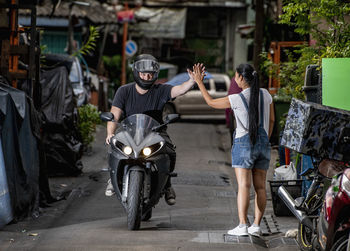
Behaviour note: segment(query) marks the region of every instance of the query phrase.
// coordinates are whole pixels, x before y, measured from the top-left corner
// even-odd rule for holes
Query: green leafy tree
[[[290,0],[288,1],[284,1],[283,13],[280,17],[280,23],[294,26],[297,33],[304,35],[310,34],[312,40],[316,41],[316,43],[313,47],[314,51],[317,55],[320,63],[321,58],[338,57],[350,57],[350,24],[349,20],[350,10],[350,4],[348,1],[334,0]]]
[[[321,66],[322,58],[329,58],[350,57],[350,22],[348,21],[350,17],[350,4],[348,1],[334,0],[283,0],[283,13],[280,17],[279,23],[289,25],[293,27],[295,32],[301,35],[310,36],[311,43],[299,46],[294,51],[295,57],[289,55],[287,62],[284,62],[279,65],[275,65],[267,59],[266,54],[261,56],[265,59],[261,65],[264,71],[270,76],[279,78],[281,86],[275,98],[288,101],[293,97],[303,99],[304,95],[302,88],[304,84],[305,70],[307,65],[314,64]]]
[[[72,54],[72,56],[76,56],[85,55],[90,53],[96,49],[96,42],[100,36],[99,33],[98,29],[94,26],[90,26],[89,29],[89,36],[86,41],[80,49]]]

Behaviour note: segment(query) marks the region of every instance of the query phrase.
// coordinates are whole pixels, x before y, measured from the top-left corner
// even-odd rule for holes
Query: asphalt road
[[[107,158],[104,145],[105,129],[99,126],[91,154],[83,156],[84,174],[79,177],[69,178],[50,178],[51,193],[55,196],[65,194],[67,199],[53,204],[49,207],[43,209],[41,217],[37,219],[27,219],[18,223],[9,225],[0,231],[0,250],[144,250],[298,250],[293,239],[289,241],[281,237],[286,229],[297,225],[296,221],[288,218],[278,218],[281,234],[273,234],[257,240],[250,237],[235,239],[225,238],[225,232],[238,224],[236,201],[236,190],[233,171],[229,166],[229,154],[230,148],[227,129],[224,124],[212,123],[197,123],[191,122],[181,122],[170,125],[168,130],[170,136],[177,147],[177,159],[176,170],[178,177],[173,179],[173,183],[177,196],[177,202],[175,206],[168,206],[162,199],[153,211],[153,217],[149,222],[142,222],[140,231],[127,231],[126,216],[122,207],[115,197],[105,197],[104,191],[108,177],[108,173],[101,171],[107,167]],[[270,214],[272,210],[268,208],[265,213]],[[253,215],[252,208],[248,213]]]

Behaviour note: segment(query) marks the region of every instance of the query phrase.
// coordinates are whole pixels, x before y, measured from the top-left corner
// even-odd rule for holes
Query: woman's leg
[[[255,215],[254,224],[259,225],[263,216],[266,206],[266,175],[267,171],[265,170],[255,168],[252,170],[253,182],[253,183],[256,195],[255,196]]]
[[[237,203],[239,220],[239,224],[247,224],[247,214],[249,205],[250,195],[251,180],[252,172],[250,169],[240,168],[235,168],[235,171],[238,187]]]

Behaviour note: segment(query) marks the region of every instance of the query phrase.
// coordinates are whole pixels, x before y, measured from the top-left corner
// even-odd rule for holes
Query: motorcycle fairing
[[[120,126],[117,130],[114,137],[112,138],[112,142],[119,142],[126,146],[130,146],[133,150],[132,154],[134,158],[139,158],[142,150],[146,147],[162,142],[163,146],[165,143],[164,139],[157,132],[153,132],[152,128],[159,126],[159,123],[151,117],[147,115],[143,114],[136,114],[130,116],[121,122]]]

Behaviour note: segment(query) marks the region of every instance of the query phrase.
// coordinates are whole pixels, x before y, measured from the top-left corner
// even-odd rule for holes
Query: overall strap
[[[259,126],[263,126],[264,122],[264,101],[263,92],[260,88],[260,122]],[[245,98],[242,93],[239,93],[239,97],[240,96],[247,111],[248,113],[249,111],[249,110],[247,102]]]
[[[247,114],[249,112],[248,105],[246,100],[242,93],[239,93],[239,97],[240,96],[247,111]]]
[[[263,128],[264,124],[264,101],[263,92],[260,88],[260,122],[259,126],[262,126]]]

